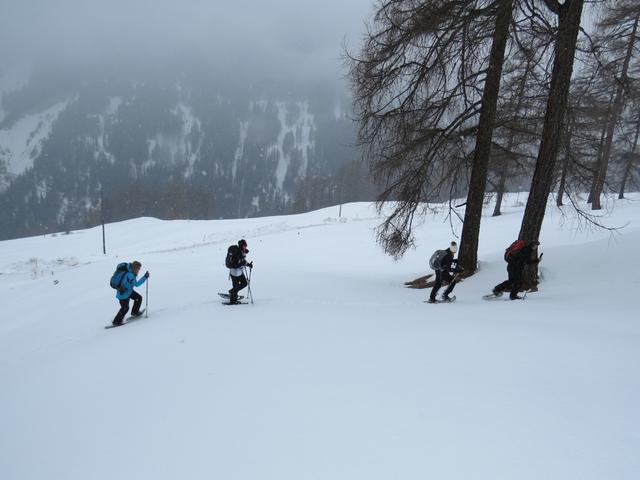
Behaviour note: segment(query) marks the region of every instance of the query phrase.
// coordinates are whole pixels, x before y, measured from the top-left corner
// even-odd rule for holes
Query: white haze
[[[357,43],[364,21],[372,10],[373,0],[274,0],[183,0],[179,1],[157,0],[0,0],[0,68],[31,61],[64,62],[65,66],[71,62],[112,65],[135,63],[158,65],[177,58],[197,58],[205,63],[243,71],[249,75],[314,76],[340,78],[343,74],[340,60],[343,42]]]

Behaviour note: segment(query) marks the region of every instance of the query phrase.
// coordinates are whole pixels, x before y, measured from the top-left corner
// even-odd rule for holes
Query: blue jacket
[[[125,275],[123,280],[121,284],[125,290],[116,292],[116,298],[119,300],[125,300],[129,298],[133,292],[133,287],[138,287],[145,283],[147,277],[143,276],[139,281],[136,276],[132,271],[131,263],[127,265],[128,271]]]

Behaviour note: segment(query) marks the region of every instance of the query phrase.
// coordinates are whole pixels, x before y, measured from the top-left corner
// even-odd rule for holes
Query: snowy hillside
[[[107,256],[102,256],[101,229],[0,242],[0,477],[4,480],[50,479],[292,479],[404,479],[546,479],[638,479],[640,474],[640,353],[639,292],[640,194],[612,202],[607,225],[627,225],[619,234],[593,230],[578,222],[570,210],[549,209],[541,237],[543,254],[541,290],[522,301],[483,302],[481,295],[506,278],[503,250],[517,235],[525,197],[508,196],[504,216],[484,219],[480,248],[481,271],[456,287],[457,303],[433,305],[423,303],[429,291],[404,289],[403,282],[426,273],[429,255],[453,239],[448,220],[436,213],[419,229],[417,247],[398,263],[386,257],[375,243],[374,227],[381,222],[370,204],[346,204],[339,219],[337,207],[295,216],[215,221],[163,221],[145,218],[107,225]],[[116,263],[138,259],[149,272],[149,318],[112,330],[104,330],[118,308],[108,281]],[[244,237],[250,244],[255,305],[221,306],[216,293],[230,288],[223,259],[228,245]]]
[[[363,174],[345,178],[347,168],[354,169],[360,154],[350,146],[355,142],[352,120],[345,113],[350,102],[339,92],[326,87],[295,91],[283,84],[272,91],[262,91],[238,84],[232,88],[209,76],[152,78],[142,81],[75,77],[70,74],[62,84],[50,84],[50,72],[38,71],[30,75],[0,75],[0,205],[0,240],[93,226],[103,214],[110,223],[141,216],[165,218],[220,218],[274,215],[307,211],[342,201],[376,198],[357,191],[369,186]],[[346,192],[338,192],[338,181],[354,183]],[[117,207],[123,200],[132,206],[125,212]],[[98,212],[102,194],[104,212]]]

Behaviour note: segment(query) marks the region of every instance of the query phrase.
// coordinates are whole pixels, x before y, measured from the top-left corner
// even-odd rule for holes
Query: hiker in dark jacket
[[[229,290],[229,303],[234,304],[239,303],[238,297],[238,293],[249,284],[245,275],[245,268],[253,268],[253,262],[246,262],[246,256],[249,252],[246,240],[242,239],[238,243],[238,249],[230,249],[228,253],[231,257],[228,263],[230,272],[230,278],[232,282],[232,289]]]
[[[522,285],[522,279],[524,272],[525,266],[539,263],[538,250],[539,242],[533,241],[521,248],[514,251],[509,254],[507,260],[507,265],[508,279],[500,284],[495,286],[492,293],[497,297],[502,296],[503,292],[510,291],[510,299],[514,300],[522,298],[517,295]]]
[[[454,274],[460,273],[464,270],[457,265],[458,260],[454,259],[454,255],[457,251],[457,242],[451,242],[451,245],[445,251],[446,253],[440,262],[440,266],[435,271],[436,279],[429,298],[428,303],[437,303],[436,297],[439,289],[441,288],[443,280],[449,282],[449,284],[442,296],[442,301],[447,302],[453,300],[448,296],[453,290],[457,282]]]

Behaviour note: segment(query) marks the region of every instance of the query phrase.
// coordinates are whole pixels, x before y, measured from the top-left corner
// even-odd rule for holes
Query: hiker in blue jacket
[[[129,310],[129,300],[132,299],[134,303],[131,313],[132,317],[137,317],[143,314],[140,310],[142,302],[142,296],[134,291],[134,287],[138,287],[144,284],[149,277],[149,272],[147,271],[140,280],[136,280],[142,265],[139,261],[135,261],[127,265],[127,271],[124,275],[117,290],[116,297],[120,304],[120,309],[112,322],[114,326],[122,324],[125,316]]]

